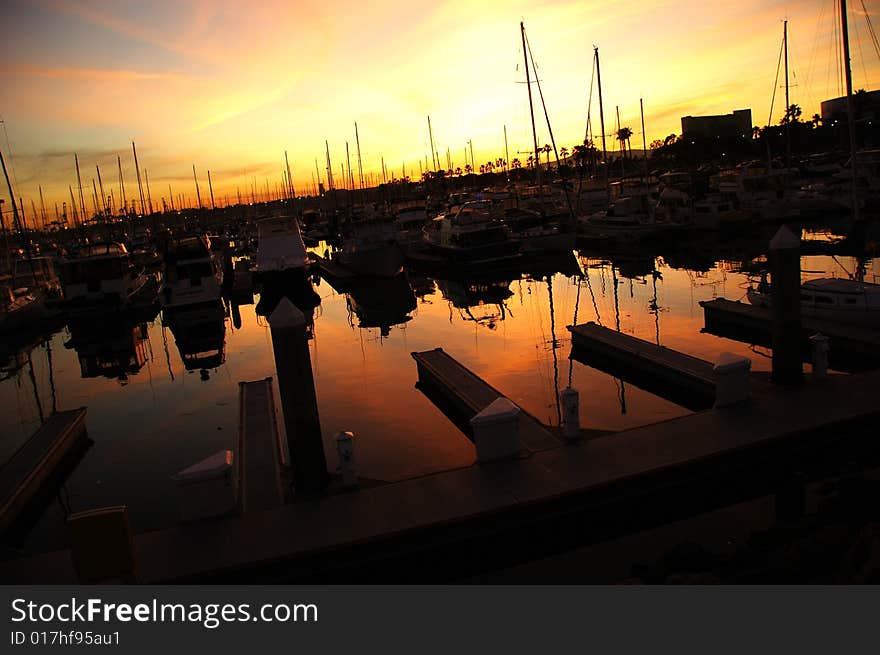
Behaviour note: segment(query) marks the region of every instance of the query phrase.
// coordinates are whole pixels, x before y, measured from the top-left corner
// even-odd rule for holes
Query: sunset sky
[[[706,2],[700,1],[521,0],[417,3],[387,0],[373,2],[173,0],[130,1],[6,0],[0,30],[0,115],[5,129],[0,144],[28,213],[41,183],[48,208],[69,198],[68,185],[76,185],[73,152],[79,155],[87,207],[97,164],[107,191],[118,194],[116,155],[121,155],[129,201],[136,184],[130,141],[137,141],[140,168],[148,170],[154,205],[163,196],[183,194],[196,201],[191,166],[196,165],[204,202],[210,168],[216,199],[250,194],[251,184],[273,190],[280,181],[286,149],[299,193],[312,187],[316,160],[325,180],[324,139],[329,141],[335,176],[339,177],[347,140],[356,171],[354,123],[358,123],[364,169],[380,176],[380,157],[397,177],[403,164],[416,175],[429,152],[426,116],[430,113],[436,148],[444,165],[449,147],[454,166],[463,166],[466,143],[471,139],[477,164],[503,155],[503,125],[507,126],[511,158],[530,148],[531,136],[518,21],[525,21],[557,144],[570,147],[583,140],[594,43],[600,50],[607,133],[613,130],[617,105],[622,123],[634,129],[633,147],[640,147],[639,97],[645,100],[647,142],[680,131],[680,117],[751,108],[756,126],[767,122],[785,19],[789,20],[792,101],[802,106],[805,118],[819,111],[820,100],[838,96],[836,0]],[[874,90],[880,75],[880,62],[859,2],[849,2],[854,86]],[[778,89],[774,122],[781,116],[785,91]],[[546,126],[539,120],[540,143],[550,142]],[[875,0],[865,5],[875,20]]]

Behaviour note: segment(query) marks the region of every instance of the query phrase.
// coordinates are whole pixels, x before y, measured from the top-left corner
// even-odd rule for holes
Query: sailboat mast
[[[435,149],[430,118],[428,114],[427,118],[429,133],[429,139],[431,147],[432,159],[432,163],[434,172],[436,172],[438,168],[438,162],[435,156]]]
[[[124,180],[122,172],[121,163],[121,158],[117,155],[118,170],[120,187],[121,191],[122,199],[122,213],[127,215],[127,203],[124,185]]]
[[[216,209],[213,192],[211,175],[208,169],[207,173],[209,185],[209,194],[210,194],[212,210]]]
[[[295,200],[296,196],[291,173],[288,157],[287,151],[285,149],[285,160],[287,179],[291,200]]]
[[[41,185],[38,185],[39,194],[41,205],[41,218],[43,227],[44,229],[46,224],[47,218],[44,200],[43,194],[42,190]]]
[[[857,157],[855,121],[852,92],[852,77],[849,42],[846,0],[840,0],[841,21],[843,45],[844,63],[847,97],[846,105],[847,109],[852,182],[852,195],[854,219],[859,220],[859,209],[856,189]]]
[[[534,116],[533,102],[529,69],[527,48],[525,34],[524,23],[521,21],[520,26],[525,68],[526,82],[528,93],[534,148],[534,158],[536,174],[536,182],[539,187],[541,185],[540,172],[540,165],[538,144]]]
[[[75,166],[76,170],[80,201],[81,217],[81,224],[84,224],[86,216],[86,213],[80,173],[78,162],[78,156],[75,152]]]
[[[644,99],[640,98],[640,109],[642,133],[643,137],[644,173],[645,177],[645,181],[647,181],[648,173],[648,151],[646,141],[646,133],[645,128],[644,111],[643,100]]]
[[[96,163],[96,169],[98,181],[98,187],[100,191],[101,195],[101,204],[105,217],[108,213],[108,208],[107,204],[101,176],[99,167]]]
[[[599,52],[598,47],[594,46],[594,59],[595,63],[599,98],[600,120],[600,126],[602,141],[603,165],[607,157],[604,117],[603,100],[602,91]],[[607,165],[606,167],[606,178],[607,176]]]
[[[198,209],[202,209],[202,205],[200,195],[200,191],[194,164],[192,166],[195,188],[197,196]]]
[[[141,208],[141,213],[142,215],[146,214],[146,204],[143,189],[139,165],[136,152],[135,142],[132,140],[132,145],[134,161],[136,170],[138,183],[139,193]]]
[[[503,126],[504,130],[505,156],[505,163],[504,168],[505,172],[509,172],[509,165],[510,161],[509,159],[508,140],[507,135],[506,124]]]
[[[357,155],[359,175],[359,181],[361,190],[363,190],[365,186],[362,164],[358,129],[356,121],[355,123],[355,131],[356,141]]]
[[[783,40],[784,48],[785,95],[786,101],[785,112],[786,124],[785,128],[786,142],[786,169],[790,171],[791,165],[791,147],[790,124],[792,117],[788,112],[791,106],[790,95],[788,53],[787,26],[788,21],[784,20],[784,36]]]

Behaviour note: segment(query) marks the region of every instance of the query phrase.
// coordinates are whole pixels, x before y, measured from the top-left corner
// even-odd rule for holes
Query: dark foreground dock
[[[847,372],[858,372],[880,367],[880,331],[858,326],[818,320],[810,317],[801,316],[801,350],[804,361],[810,361],[810,346],[809,337],[819,332],[830,339],[829,365],[834,369]],[[700,303],[704,311],[705,331],[715,335],[762,346],[772,347],[771,323],[772,311],[767,308],[720,298]]]
[[[880,405],[877,399],[880,371],[848,376],[835,376],[797,388],[774,387],[738,405],[701,412],[597,439],[583,440],[519,457],[289,504],[273,509],[137,535],[134,544],[139,579],[145,582],[282,582],[305,583],[352,582],[439,582],[456,580],[641,531],[758,497],[775,496],[778,517],[797,508],[805,483],[880,463],[876,434]],[[68,551],[58,551],[0,564],[0,579],[10,582],[74,582],[75,575]]]
[[[10,526],[31,501],[35,499],[50,480],[56,479],[59,471],[86,439],[86,407],[55,413],[0,467],[0,535]]]
[[[697,410],[711,407],[715,398],[715,375],[713,371],[713,363],[609,329],[592,322],[567,328],[572,336],[572,358],[576,360],[604,371],[689,408]]]

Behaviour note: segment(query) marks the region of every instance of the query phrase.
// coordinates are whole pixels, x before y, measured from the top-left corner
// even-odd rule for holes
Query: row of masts
[[[850,152],[853,181],[853,208],[858,218],[858,206],[855,183],[857,167],[856,156],[857,151],[852,101],[852,80],[847,18],[846,0],[840,0],[840,9],[846,86]],[[534,152],[531,158],[534,166],[536,186],[542,187],[539,143],[534,115],[534,103],[530,71],[535,69],[523,22],[520,23]],[[357,156],[358,179],[356,184],[349,151],[349,142],[345,142],[346,164],[341,165],[342,188],[363,191],[367,186],[363,169],[358,127],[356,121],[354,125]],[[92,178],[92,200],[95,216],[109,217],[117,212],[113,189],[106,195],[100,169],[96,164],[97,182]],[[132,149],[138,185],[138,195],[141,215],[154,214],[148,171],[139,167],[136,146],[132,141]],[[83,223],[87,214],[78,157],[74,154],[79,203],[69,185],[70,206],[75,227]],[[598,88],[600,128],[603,161],[607,162],[607,147],[599,49],[594,46],[593,66]],[[288,154],[284,151],[285,167],[281,174],[281,190],[276,183],[276,198],[290,200],[296,199]],[[431,157],[430,169],[426,156],[424,170],[419,163],[421,173],[430,171],[437,172],[441,167],[440,156],[435,146],[430,114],[427,120]],[[790,109],[788,45],[788,21],[784,21],[783,49],[784,53],[786,111]],[[121,159],[117,154],[118,180],[121,199],[120,214],[129,215]],[[325,140],[326,160],[326,180],[330,192],[337,188],[330,156],[329,141]],[[41,210],[37,211],[35,202],[31,200],[35,229],[37,216],[41,216],[44,227],[48,221],[41,184],[38,188]],[[9,186],[15,222],[24,221],[24,207],[20,197],[17,205],[10,182]],[[640,112],[646,175],[647,171],[647,148],[644,117],[644,102],[640,97]],[[196,195],[196,207],[204,209],[196,168],[193,163],[193,177]],[[551,142],[556,152],[556,146],[537,75],[535,81],[540,94]],[[312,192],[319,196],[323,183],[316,159],[316,178],[312,177]],[[790,129],[786,120],[786,164],[790,168],[791,156]],[[216,209],[211,173],[208,169],[207,174],[211,209]],[[62,213],[55,202],[56,221],[67,220],[66,202],[62,203]],[[505,169],[510,165],[506,124],[504,128]],[[388,170],[381,156],[381,183],[388,183]],[[470,152],[470,171],[476,173],[472,141],[468,141]],[[588,106],[585,146],[590,136],[590,107]],[[178,194],[178,208],[182,209],[187,202],[184,195]],[[170,209],[175,212],[174,195],[169,184]],[[251,201],[256,202],[257,190],[255,180],[251,190]],[[452,169],[451,153],[447,147],[447,168]],[[267,178],[265,200],[272,197]],[[160,200],[163,212],[169,209],[164,197]],[[402,167],[402,180],[407,179],[405,162]],[[136,213],[135,199],[131,201],[131,213]],[[605,182],[607,188],[609,171],[605,165]],[[238,203],[242,201],[241,190],[237,188]],[[469,149],[465,147],[465,159],[467,163]],[[592,99],[592,82],[589,95]],[[618,107],[618,132],[620,124]]]

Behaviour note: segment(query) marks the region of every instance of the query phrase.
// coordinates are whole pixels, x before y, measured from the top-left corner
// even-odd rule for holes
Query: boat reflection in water
[[[389,336],[391,327],[403,324],[411,320],[410,314],[417,306],[416,297],[410,285],[408,275],[404,272],[393,277],[353,279],[347,284],[336,290],[347,295],[347,307],[357,316],[359,328],[379,328],[381,336]]]
[[[514,294],[509,288],[513,278],[472,278],[465,279],[456,279],[436,280],[437,286],[445,300],[449,302],[453,308],[458,309],[462,319],[484,325],[490,329],[495,329],[497,322],[505,320],[507,313],[505,301]]]
[[[138,373],[147,361],[149,352],[147,322],[125,314],[119,315],[105,314],[99,322],[85,318],[70,321],[68,327],[71,337],[64,345],[66,349],[75,349],[79,360],[82,379],[102,377],[119,380],[121,384],[126,385],[129,377]]]
[[[199,370],[201,379],[208,380],[210,376],[209,370],[217,368],[225,362],[225,308],[219,300],[215,303],[205,304],[184,309],[163,311],[163,325],[169,328],[175,340],[185,371]]]

